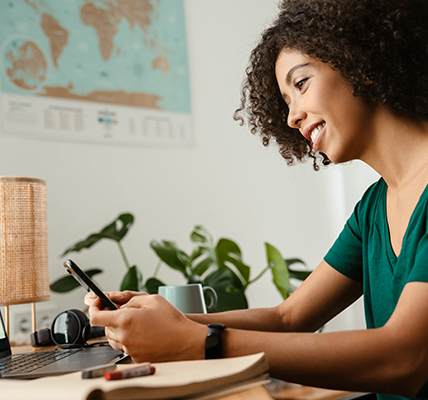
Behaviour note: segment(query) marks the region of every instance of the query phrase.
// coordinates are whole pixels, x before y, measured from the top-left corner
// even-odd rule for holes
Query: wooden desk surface
[[[309,387],[293,384],[281,381],[273,380],[273,382],[265,386],[261,386],[219,398],[218,400],[303,400],[335,400],[353,393],[346,391],[340,391]],[[53,346],[47,347],[33,348],[31,345],[16,345],[12,347],[12,353],[15,354],[27,352],[38,352],[55,349]]]

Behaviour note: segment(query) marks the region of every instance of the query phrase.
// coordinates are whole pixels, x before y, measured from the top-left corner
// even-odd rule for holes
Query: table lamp
[[[9,305],[28,303],[32,303],[32,330],[36,332],[35,302],[49,301],[50,295],[49,282],[48,255],[46,197],[46,182],[40,179],[21,177],[0,177],[0,306],[5,306],[6,331],[9,337]]]

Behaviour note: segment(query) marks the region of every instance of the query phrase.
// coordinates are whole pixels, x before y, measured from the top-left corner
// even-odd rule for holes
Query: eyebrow
[[[291,81],[292,74],[298,69],[308,66],[311,63],[307,63],[303,64],[298,64],[291,68],[288,72],[286,76],[286,82],[288,85]]]
[[[286,83],[289,84],[290,84],[292,76],[292,75],[296,70],[307,66],[311,64],[310,63],[307,63],[303,64],[298,64],[291,68],[288,72],[286,76]],[[282,93],[282,97],[285,102],[286,100],[287,95],[284,93]]]

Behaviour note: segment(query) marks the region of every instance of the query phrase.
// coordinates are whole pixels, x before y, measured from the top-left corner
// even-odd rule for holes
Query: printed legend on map
[[[190,115],[177,114],[133,107],[108,106],[91,103],[85,104],[85,107],[73,105],[71,101],[43,98],[24,98],[17,95],[2,95],[2,108],[4,117],[2,123],[3,130],[8,133],[43,138],[111,143],[128,145],[189,146],[192,142]]]

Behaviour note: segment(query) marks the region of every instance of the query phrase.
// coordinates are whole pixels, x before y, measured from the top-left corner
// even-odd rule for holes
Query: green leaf
[[[191,275],[193,276],[190,276],[187,283],[190,284],[203,284],[203,282],[200,276],[196,275]]]
[[[214,263],[212,258],[211,257],[207,257],[207,258],[200,259],[200,261],[194,265],[193,269],[192,270],[192,275],[202,276],[207,270],[213,266],[218,267]]]
[[[213,239],[211,235],[206,228],[201,225],[196,225],[193,230],[191,234],[191,241],[194,243],[200,243],[208,247],[214,248],[214,243]]]
[[[250,267],[243,262],[242,255],[241,251],[238,245],[233,241],[229,239],[222,238],[219,241],[216,248],[217,256],[219,262],[219,266],[225,268],[230,268],[227,264],[232,264],[238,271],[244,287],[248,286],[250,275]]]
[[[112,223],[104,227],[99,233],[103,235],[107,238],[114,240],[118,242],[122,240],[123,238],[128,232],[130,228],[134,222],[134,216],[129,213],[123,213],[116,218]]]
[[[310,275],[312,271],[298,271],[289,269],[290,277],[298,280],[303,281]]]
[[[203,283],[203,286],[210,286],[215,289],[218,297],[217,305],[213,312],[217,312],[248,308],[248,303],[245,294],[245,290],[240,280],[233,271],[227,268],[223,268],[215,271],[206,277]]]
[[[128,270],[121,283],[120,290],[123,291],[125,290],[140,291],[142,290],[142,274],[135,265],[131,267]]]
[[[50,290],[57,293],[66,293],[71,291],[82,286],[77,282],[75,278],[70,275],[66,275],[56,280],[50,284]],[[94,268],[83,271],[91,278],[97,274],[98,274],[104,271],[100,269]]]
[[[87,249],[91,247],[99,241],[104,238],[104,236],[97,234],[91,234],[85,239],[76,243],[65,250],[64,253],[60,256],[62,257],[72,252],[78,252],[83,249]]]
[[[298,258],[292,258],[290,259],[285,259],[285,261],[287,264],[290,269],[290,266],[297,263],[304,265],[306,268],[306,263],[302,260]]]
[[[165,284],[156,278],[149,278],[146,282],[145,287],[144,285],[143,290],[150,294],[157,294],[158,292],[158,288],[161,286],[165,286]]]
[[[61,256],[62,257],[71,252],[78,252],[83,249],[87,249],[91,247],[95,244],[102,239],[108,239],[120,242],[127,233],[132,225],[134,221],[134,216],[129,213],[124,213],[119,215],[115,220],[103,228],[97,233],[90,234],[87,238],[76,243],[67,248]]]
[[[292,265],[298,263],[296,264],[301,264],[307,267],[305,262],[302,260],[298,258],[294,258],[290,259],[285,259],[285,261],[288,267],[290,275],[290,278],[292,278],[303,281],[304,280],[310,275],[312,271],[310,270],[304,270],[291,268]]]
[[[187,266],[190,270],[189,275],[197,275],[201,276],[211,269],[218,269],[219,267],[213,239],[210,233],[201,225],[196,225],[190,236],[192,242],[194,246],[193,252],[189,258]]]
[[[278,290],[281,294],[285,300],[289,295],[291,290],[290,283],[290,276],[288,268],[286,263],[280,253],[276,248],[269,244],[265,243],[268,264],[272,271],[273,281]]]
[[[170,267],[179,271],[187,278],[188,274],[186,270],[186,266],[188,257],[184,252],[176,247],[175,243],[168,241],[162,241],[162,243],[157,242],[155,239],[150,242],[150,246],[161,260]]]

